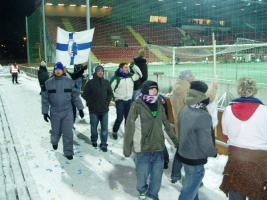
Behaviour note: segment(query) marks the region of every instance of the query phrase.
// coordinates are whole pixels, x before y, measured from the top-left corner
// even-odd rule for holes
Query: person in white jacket
[[[113,139],[117,139],[118,135],[117,134],[124,117],[126,123],[127,116],[130,109],[134,86],[134,82],[142,77],[142,74],[140,70],[137,66],[133,65],[132,64],[131,71],[130,73],[128,65],[127,63],[120,63],[118,68],[115,72],[115,74],[111,80],[111,88],[112,88],[115,101],[117,118],[116,119],[113,128]]]
[[[222,117],[222,125],[223,133],[228,141],[229,146],[228,149],[228,161],[225,167],[223,179],[220,189],[229,197],[229,200],[240,200],[244,199],[255,200],[260,200],[267,199],[267,153],[267,107],[258,99],[254,97],[257,92],[256,82],[252,78],[244,77],[239,80],[238,85],[237,92],[240,97],[232,101],[229,106],[226,107]]]

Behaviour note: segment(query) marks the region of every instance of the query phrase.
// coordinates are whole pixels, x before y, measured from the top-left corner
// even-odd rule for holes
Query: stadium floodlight
[[[97,5],[93,5],[92,8],[97,8],[98,6]]]
[[[85,8],[87,6],[83,4],[80,6]]]
[[[52,6],[54,4],[50,3],[46,3],[47,6]]]
[[[107,6],[103,6],[102,8],[106,9],[110,7]]]
[[[184,3],[181,1],[176,2],[179,4],[180,4]]]
[[[64,6],[66,4],[60,3],[56,5],[60,6]]]
[[[72,7],[76,7],[76,4],[71,4],[68,6]]]

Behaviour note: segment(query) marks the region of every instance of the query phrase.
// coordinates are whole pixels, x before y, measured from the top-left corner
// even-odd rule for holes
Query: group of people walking
[[[114,99],[117,117],[113,125],[112,136],[114,140],[118,140],[118,134],[123,118],[125,121],[123,153],[127,158],[134,153],[134,160],[136,168],[137,183],[136,188],[139,194],[139,199],[158,200],[165,160],[165,138],[168,138],[177,150],[174,157],[170,182],[175,183],[183,177],[180,169],[184,168],[185,175],[182,180],[182,188],[178,200],[198,200],[198,191],[205,173],[205,165],[210,157],[217,157],[217,152],[215,146],[215,118],[209,109],[210,104],[214,101],[217,89],[217,84],[213,83],[210,89],[206,83],[195,78],[190,70],[182,70],[173,87],[170,98],[174,119],[174,128],[171,127],[166,114],[166,106],[159,92],[158,82],[148,80],[148,69],[143,49],[130,65],[121,62],[110,81],[104,78],[105,69],[100,65],[96,67],[92,79],[87,81],[83,88],[82,97],[86,102],[89,112],[91,131],[91,143],[93,147],[99,147],[105,153],[108,149],[108,115],[110,102]],[[223,115],[222,122],[223,132],[227,137],[229,145],[229,159],[225,168],[223,180],[221,188],[231,200],[243,200],[247,197],[254,200],[260,200],[267,199],[267,175],[266,171],[267,163],[267,109],[262,102],[254,97],[256,93],[256,82],[250,78],[244,78],[239,80],[238,91],[240,97],[234,100],[226,109]],[[75,76],[71,73],[67,77],[67,71],[61,63],[56,63],[51,77],[39,78],[44,63],[41,64],[38,76],[41,88],[42,104],[42,112],[45,121],[51,121],[51,142],[53,149],[57,150],[59,140],[62,134],[63,142],[63,151],[67,159],[73,159],[73,126],[74,108],[78,110],[80,117],[84,117],[83,106],[80,96],[80,79],[76,83],[72,80]],[[98,143],[98,128],[99,122],[101,126],[100,135],[100,143]]]

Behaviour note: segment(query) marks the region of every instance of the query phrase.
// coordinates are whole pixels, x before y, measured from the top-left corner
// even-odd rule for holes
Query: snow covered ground
[[[45,122],[41,113],[41,98],[39,94],[40,90],[37,79],[27,77],[24,73],[20,74],[18,80],[20,84],[16,85],[12,84],[10,75],[7,68],[0,69],[0,93],[11,129],[13,136],[19,143],[16,148],[19,151],[20,159],[24,160],[27,166],[23,169],[31,180],[32,187],[36,187],[41,199],[46,200],[120,200],[137,200],[137,193],[135,187],[136,181],[134,164],[132,158],[125,158],[122,154],[122,144],[123,126],[120,130],[121,137],[115,141],[110,137],[108,141],[108,152],[104,153],[97,148],[93,148],[90,144],[90,134],[88,110],[86,109],[85,120],[78,119],[75,124],[76,132],[74,137],[75,141],[75,155],[72,161],[66,160],[62,153],[62,145],[61,141],[57,151],[52,150],[49,140],[49,136],[50,124]],[[203,181],[205,186],[200,189],[200,200],[223,200],[227,199],[223,193],[218,189],[222,179],[222,172],[228,157],[222,156],[216,158],[210,159],[206,167],[206,173]],[[170,162],[169,169],[164,171],[162,186],[159,194],[160,200],[177,200],[181,187],[181,183],[171,184],[169,180],[171,163]],[[110,133],[116,116],[115,108],[111,105],[109,115],[109,127]],[[170,156],[172,159],[175,149],[170,146]]]

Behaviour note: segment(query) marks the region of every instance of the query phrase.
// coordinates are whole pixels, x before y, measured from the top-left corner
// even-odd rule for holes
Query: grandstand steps
[[[68,21],[70,20],[66,18],[62,18],[62,22],[64,26],[64,29],[67,31],[71,32],[75,32],[75,31],[70,21]]]
[[[127,26],[127,28],[128,30],[139,43],[142,47],[148,46],[147,45],[147,44],[145,40],[141,34],[139,32],[135,31],[133,27],[131,26]],[[163,62],[170,62],[170,58],[169,58],[162,53],[159,49],[155,48],[151,47],[153,48],[149,48],[150,52],[156,56],[156,58]]]
[[[171,58],[168,57],[163,54],[160,50],[156,48],[150,47],[149,50],[161,61],[165,63],[170,63],[171,62]]]
[[[177,29],[182,35],[183,36],[187,35],[186,34],[186,32],[182,29],[177,27]]]
[[[142,36],[141,34],[134,30],[132,26],[126,26],[128,30],[138,42],[142,47],[145,47],[147,44],[145,40]]]

